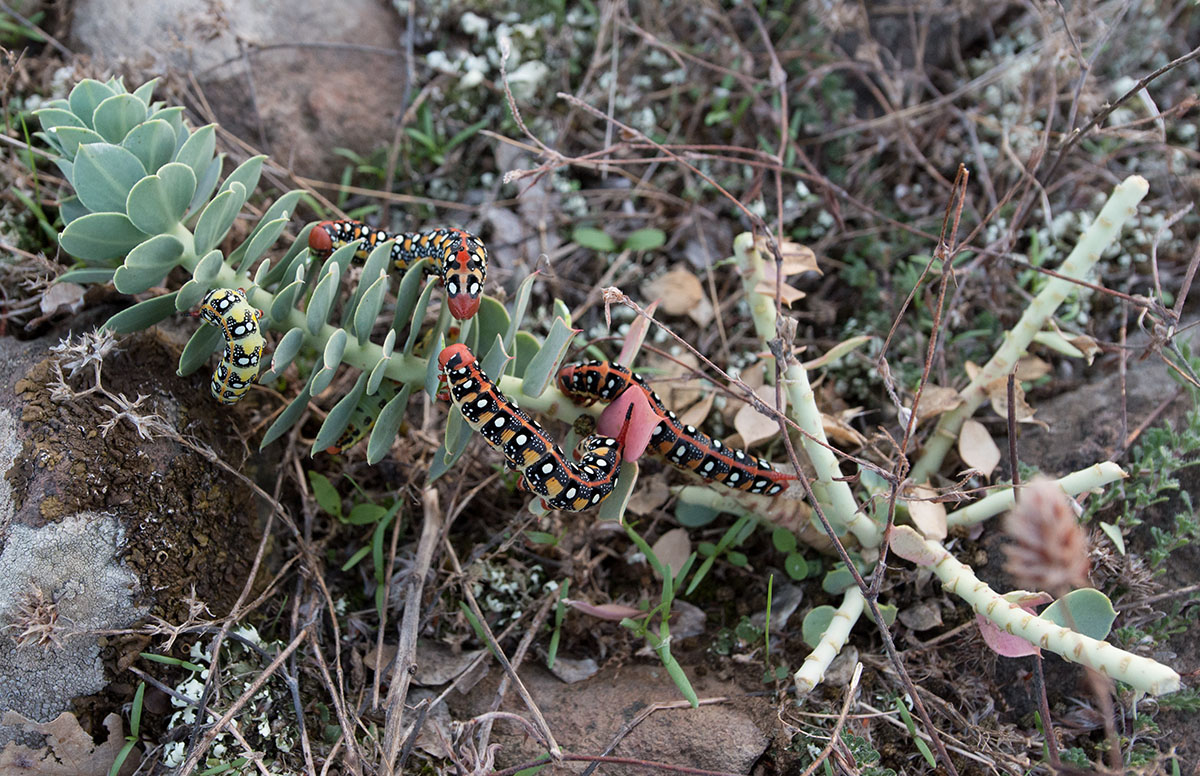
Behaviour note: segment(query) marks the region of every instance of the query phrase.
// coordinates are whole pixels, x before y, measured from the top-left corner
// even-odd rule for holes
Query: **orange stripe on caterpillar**
[[[498,389],[482,370],[477,360],[466,345],[456,344],[443,349],[439,357],[439,364],[447,384],[451,400],[461,411],[468,424],[482,435],[489,445],[502,453],[509,467],[522,473],[525,485],[543,498],[543,504],[548,507],[570,511],[578,511],[600,504],[612,491],[619,473],[622,443],[617,439],[597,435],[589,436],[580,443],[576,451],[581,457],[578,463],[571,461],[545,430]]]
[[[383,230],[372,228],[356,220],[322,221],[312,229],[309,236],[309,247],[315,253],[324,255],[343,245],[362,239],[363,243],[354,257],[363,261],[373,247],[389,239],[395,239],[390,256],[392,268],[402,273],[421,258],[433,258],[433,265],[429,272],[437,276],[446,288],[448,305],[453,316],[460,320],[472,317],[479,307],[487,270],[487,251],[481,239],[459,228],[440,228],[424,232],[411,232],[392,235]]]
[[[558,373],[557,382],[560,391],[578,404],[588,405],[596,401],[609,403],[631,386],[641,390],[663,419],[654,430],[648,448],[675,467],[701,476],[705,481],[717,481],[731,488],[758,494],[775,495],[784,490],[787,481],[794,480],[797,476],[773,470],[768,462],[744,451],[728,447],[692,426],[680,423],[675,413],[668,409],[643,378],[623,366],[610,362],[592,361],[564,366]]]
[[[218,288],[211,291],[204,297],[197,312],[191,314],[221,329],[225,342],[224,355],[213,374],[210,385],[213,396],[223,404],[235,404],[249,391],[250,385],[257,381],[259,367],[265,344],[258,322],[264,314],[249,304],[243,289]]]

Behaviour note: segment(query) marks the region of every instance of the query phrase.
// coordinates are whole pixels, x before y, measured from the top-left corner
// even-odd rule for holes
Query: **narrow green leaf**
[[[134,247],[147,239],[149,235],[137,229],[124,213],[90,213],[73,220],[65,227],[60,237],[60,244],[67,253],[80,259],[91,262],[103,261],[126,255]]]
[[[403,422],[406,408],[412,389],[412,385],[404,385],[396,396],[387,403],[377,418],[368,441],[367,456],[368,463],[375,464],[382,460],[388,453]]]
[[[306,283],[303,279],[297,279],[276,293],[267,312],[268,318],[272,321],[282,321],[288,318],[290,313],[294,308],[295,302]]]
[[[599,229],[588,227],[576,227],[572,233],[572,243],[601,252],[615,252],[617,248],[615,241],[606,233]]]
[[[206,253],[216,247],[228,232],[245,202],[247,191],[240,183],[234,182],[231,186],[216,196],[202,211],[194,231],[194,251],[198,254]]]
[[[177,300],[177,309],[182,310],[189,309],[198,305],[206,294],[211,290],[210,286],[192,279],[186,282],[179,290]]]
[[[354,312],[354,328],[359,346],[365,345],[368,340],[375,322],[382,308],[387,293],[389,289],[390,278],[386,271],[381,270],[377,280],[366,289]]]
[[[209,124],[196,130],[189,135],[174,157],[174,161],[184,164],[190,167],[198,180],[202,180],[214,159],[216,141],[215,136],[216,124]]]
[[[386,378],[386,369],[392,359],[392,354],[395,338],[395,332],[390,329],[381,348],[382,356],[371,369],[366,391],[367,395],[373,395],[379,390],[380,386]]]
[[[93,128],[110,143],[119,144],[123,142],[129,133],[147,118],[147,106],[135,96],[128,94],[117,94],[106,99],[97,106],[93,116]]]
[[[104,142],[103,137],[90,129],[64,125],[53,128],[46,132],[46,136],[54,140],[62,150],[63,155],[71,161],[75,158],[81,145],[100,143]]]
[[[513,343],[521,326],[530,300],[533,284],[538,273],[534,273],[527,276],[518,287],[514,300],[514,308],[504,340],[506,351],[513,352]]]
[[[102,327],[118,334],[125,334],[144,330],[175,314],[175,292],[142,301],[118,313],[105,322]]]
[[[197,176],[197,183],[196,190],[188,206],[187,214],[191,216],[207,204],[215,189],[219,179],[219,175],[223,165],[224,154],[217,156],[202,173]]]
[[[338,294],[340,273],[338,263],[328,262],[324,273],[310,297],[306,312],[306,323],[309,333],[314,336],[318,336],[327,320],[334,301]]]
[[[78,200],[76,196],[73,195],[60,201],[59,213],[63,221],[64,225],[68,225],[79,218],[90,213]]]
[[[238,273],[244,272],[264,255],[269,248],[274,244],[286,226],[289,219],[285,217],[280,217],[268,222],[263,222],[241,246],[230,255],[230,264],[236,263]]]
[[[191,169],[184,164],[170,163],[161,167],[157,173],[141,178],[130,190],[123,209],[127,211],[133,224],[148,234],[163,234],[173,231],[180,222],[195,190],[196,182]]]
[[[223,256],[219,250],[212,250],[205,255],[196,265],[193,271],[193,277],[197,282],[210,287],[215,287],[215,281],[223,265]]]
[[[127,198],[133,186],[146,176],[146,171],[137,157],[123,147],[106,143],[91,143],[80,147],[75,157],[73,171],[73,184],[80,201],[90,210],[97,213],[104,212],[125,213]]]
[[[114,287],[123,294],[139,294],[157,285],[161,284],[170,270],[170,267],[133,267],[127,265],[119,267],[114,273],[113,280]]]
[[[340,520],[342,516],[342,498],[328,477],[318,472],[308,470],[307,474],[311,490],[318,505],[324,512]]]
[[[318,431],[310,452],[310,456],[331,446],[341,435],[346,429],[353,413],[357,407],[363,394],[367,378],[367,373],[362,372],[352,389],[336,403],[329,413]]]
[[[93,127],[93,116],[96,109],[99,104],[116,93],[112,88],[98,81],[89,78],[81,81],[74,87],[67,98],[72,112],[89,127]]]
[[[381,274],[386,274],[389,268],[391,247],[395,242],[388,240],[375,246],[369,253],[365,262],[362,266],[361,280],[344,309],[343,325],[348,324],[357,313],[361,301],[372,279],[378,278]]]
[[[159,234],[142,243],[129,252],[124,262],[125,266],[136,269],[172,269],[183,254],[184,246],[180,241],[171,235],[165,234]]]
[[[132,94],[149,107],[154,89],[159,82],[159,78],[156,77],[149,80],[134,90]]]
[[[498,334],[494,336],[491,347],[486,350],[484,357],[480,360],[480,365],[483,372],[490,377],[496,375],[502,374],[510,358],[504,350],[503,342]]]
[[[222,192],[230,190],[233,183],[240,183],[247,194],[255,191],[260,179],[263,163],[267,159],[266,155],[257,155],[247,159],[231,172],[226,178],[221,187]]]
[[[299,352],[305,340],[305,330],[301,327],[295,327],[286,332],[277,345],[272,355],[270,371],[277,376],[287,369]]]
[[[457,406],[451,405],[447,413],[445,428],[443,449],[450,455],[464,447],[473,432]]]
[[[639,467],[637,461],[625,461],[621,463],[621,468],[613,490],[600,505],[597,516],[598,520],[612,520],[624,524],[624,516],[639,474]]]
[[[526,396],[539,397],[553,381],[562,360],[576,331],[565,324],[561,318],[556,318],[547,337],[541,348],[528,364],[522,382],[521,390]]]
[[[85,123],[69,110],[47,107],[36,110],[32,113],[39,121],[44,131],[48,132],[56,127],[67,126],[81,128],[86,128]]]
[[[419,315],[416,314],[416,308],[422,295],[422,283],[424,276],[424,271],[428,266],[429,259],[422,259],[410,267],[401,279],[397,291],[396,304],[392,328],[399,336],[407,326],[412,325],[413,330],[418,328],[424,316],[424,305]],[[424,299],[427,306],[428,299]]]
[[[121,145],[135,155],[148,173],[154,173],[172,160],[176,150],[176,134],[174,128],[166,120],[159,119],[146,122],[136,127],[121,141]]]
[[[284,434],[299,420],[306,408],[311,396],[307,384],[299,394],[280,414],[264,435],[259,449],[261,450]]]
[[[106,268],[80,268],[67,271],[55,278],[55,283],[71,282],[81,284],[99,284],[111,282],[115,270]]]
[[[412,354],[412,350],[417,341],[421,323],[424,319],[429,300],[432,295],[435,284],[431,283],[425,286],[415,305],[410,319],[411,325],[402,353],[407,356]]]
[[[345,329],[339,328],[333,331],[328,340],[323,351],[323,363],[326,368],[332,369],[341,364],[344,353],[348,340],[348,335]],[[315,393],[320,393],[320,390],[316,390]]]
[[[173,106],[167,107],[151,108],[148,117],[148,121],[157,120],[164,120],[172,127],[176,134],[175,149],[181,147],[183,141],[179,139],[183,125],[183,112],[184,110],[182,106]]]
[[[518,331],[516,338],[516,354],[509,371],[511,375],[519,379],[523,379],[527,372],[530,363],[541,348],[541,344],[535,336],[526,331]]]
[[[197,320],[197,327],[181,354],[177,374],[181,376],[188,376],[204,366],[214,352],[222,347],[223,343],[222,333],[217,327],[205,324],[201,325]]]

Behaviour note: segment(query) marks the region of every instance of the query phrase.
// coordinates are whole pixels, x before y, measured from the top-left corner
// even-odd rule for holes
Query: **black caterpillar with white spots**
[[[487,270],[487,251],[481,239],[465,231],[455,228],[441,228],[423,232],[412,232],[393,235],[383,230],[372,228],[356,220],[322,221],[309,234],[309,248],[316,253],[326,255],[338,247],[360,239],[364,241],[354,257],[364,261],[372,247],[391,239],[395,241],[390,254],[392,268],[402,273],[418,260],[425,258],[435,259],[429,272],[440,279],[446,290],[448,306],[455,319],[464,320],[474,316],[479,307]]]
[[[225,341],[224,354],[212,376],[211,389],[213,396],[222,404],[234,404],[244,397],[253,383],[257,381],[259,366],[265,345],[265,339],[260,331],[259,320],[264,313],[250,305],[243,289],[218,288],[211,291],[203,298],[198,311],[191,315],[220,328]]]
[[[439,357],[439,365],[449,388],[450,397],[471,427],[480,433],[491,447],[501,452],[510,468],[521,472],[526,487],[541,496],[545,506],[568,511],[578,511],[598,505],[612,492],[619,472],[623,445],[617,439],[595,435],[584,439],[576,449],[582,456],[578,463],[571,461],[545,430],[498,389],[482,370],[477,360],[466,345],[456,344],[443,349]]]
[[[560,391],[578,404],[588,405],[598,400],[604,403],[610,403],[631,386],[644,392],[647,399],[663,419],[654,430],[648,449],[679,469],[699,475],[707,482],[716,481],[731,488],[757,494],[776,495],[785,489],[787,481],[794,480],[795,476],[774,470],[768,462],[744,451],[728,447],[693,426],[680,423],[675,413],[670,411],[642,378],[625,367],[611,362],[592,361],[565,366],[558,372],[557,381]]]

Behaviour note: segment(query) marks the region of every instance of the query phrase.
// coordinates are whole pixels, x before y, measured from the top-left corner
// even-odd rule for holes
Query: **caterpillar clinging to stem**
[[[222,404],[235,404],[249,391],[249,386],[257,380],[259,364],[264,350],[265,340],[260,331],[259,320],[264,313],[250,305],[243,289],[218,288],[211,291],[203,298],[198,311],[191,314],[220,329],[225,341],[223,356],[212,376],[211,389],[213,396]]]
[[[402,273],[421,258],[433,258],[433,263],[429,273],[437,276],[444,285],[451,314],[457,319],[463,320],[474,316],[479,307],[487,270],[487,251],[481,239],[459,228],[442,228],[421,232],[410,232],[393,235],[383,230],[372,228],[357,220],[323,221],[310,231],[309,246],[313,252],[324,255],[341,246],[359,239],[365,241],[355,255],[360,260],[366,258],[371,248],[389,239],[395,239],[390,256],[392,268]]]
[[[641,390],[663,420],[654,428],[648,449],[681,470],[697,474],[709,482],[716,481],[728,487],[757,494],[774,495],[780,493],[795,476],[774,470],[766,461],[744,451],[726,446],[693,426],[680,423],[675,413],[670,411],[642,378],[625,367],[611,362],[592,361],[564,366],[558,373],[557,381],[560,391],[579,404],[588,405],[598,400],[604,403],[610,403],[627,389]]]
[[[481,434],[490,446],[502,453],[509,467],[522,473],[526,487],[541,496],[546,506],[569,511],[579,511],[599,504],[612,492],[620,469],[622,442],[617,439],[596,435],[585,438],[576,449],[582,456],[578,463],[571,461],[543,427],[527,415],[490,380],[466,345],[456,344],[443,349],[439,357],[439,365],[448,385],[450,397],[470,426]]]

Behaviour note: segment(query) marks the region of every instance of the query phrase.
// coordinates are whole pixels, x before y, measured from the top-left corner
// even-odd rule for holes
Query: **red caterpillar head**
[[[468,367],[475,363],[476,359],[467,346],[458,342],[443,349],[438,357],[439,368],[444,372],[454,371]]]
[[[443,281],[447,296],[447,303],[454,318],[464,320],[474,316],[479,307],[486,274],[487,256],[486,248],[480,239],[460,229],[446,229],[454,241],[447,247],[442,267]]]

